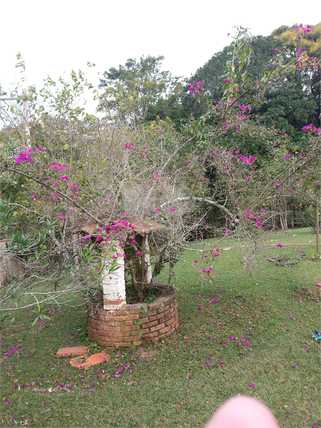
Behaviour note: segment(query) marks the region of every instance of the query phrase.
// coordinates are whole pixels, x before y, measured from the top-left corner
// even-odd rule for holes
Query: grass
[[[318,373],[320,369],[319,344],[311,339],[312,330],[320,327],[319,299],[294,293],[320,281],[320,263],[311,259],[310,255],[315,252],[314,237],[308,228],[285,232],[278,232],[268,236],[259,254],[257,268],[251,277],[242,265],[242,254],[231,240],[219,245],[233,247],[212,260],[213,272],[203,278],[200,273],[200,260],[196,266],[193,260],[203,258],[203,253],[196,253],[197,246],[192,245],[176,266],[178,303],[180,327],[173,335],[156,344],[143,346],[154,355],[146,357],[139,348],[110,350],[110,362],[79,371],[70,365],[67,358],[56,358],[55,354],[60,347],[88,343],[85,309],[83,305],[75,307],[50,307],[46,312],[50,319],[32,326],[35,315],[32,311],[16,311],[14,323],[1,332],[1,419],[3,426],[54,427],[203,427],[218,407],[231,396],[238,394],[250,395],[262,401],[273,411],[281,427],[302,428],[320,424],[320,397]],[[294,267],[288,268],[268,262],[266,258],[275,256],[292,258],[305,254]],[[212,241],[205,241],[205,247],[211,248]],[[278,242],[284,244],[283,248],[275,247]],[[114,376],[121,368],[120,377]],[[256,387],[250,388],[251,381]]]

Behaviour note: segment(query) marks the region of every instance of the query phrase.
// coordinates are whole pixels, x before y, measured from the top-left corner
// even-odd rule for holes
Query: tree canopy
[[[112,67],[103,74],[104,78],[100,80],[99,88],[105,90],[100,98],[99,110],[106,110],[113,118],[117,113],[117,117],[129,120],[149,120],[169,106],[174,102],[173,94],[179,80],[177,77],[172,77],[170,71],[161,71],[161,65],[164,57],[142,56],[139,61],[131,58],[126,61],[125,65],[120,65],[118,69]],[[169,103],[165,106],[165,98],[169,96]]]

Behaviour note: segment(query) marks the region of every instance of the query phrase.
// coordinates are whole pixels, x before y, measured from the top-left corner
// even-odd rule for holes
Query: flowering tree
[[[2,289],[3,303],[29,295],[34,297],[34,304],[59,297],[62,293],[83,291],[88,296],[101,287],[101,273],[104,268],[115,269],[115,257],[124,257],[131,276],[132,291],[142,300],[153,285],[157,275],[165,264],[169,264],[169,285],[173,275],[173,268],[193,231],[204,223],[208,211],[214,207],[227,221],[225,228],[215,223],[216,236],[233,236],[252,240],[251,254],[246,255],[245,261],[248,265],[254,257],[258,237],[271,217],[277,215],[271,201],[298,195],[312,176],[316,179],[315,167],[320,155],[320,130],[308,125],[302,130],[308,134],[310,145],[307,153],[289,153],[289,137],[280,130],[259,125],[252,116],[252,105],[270,102],[264,98],[265,92],[278,80],[302,67],[319,67],[318,61],[298,50],[298,57],[284,65],[278,48],[270,70],[253,83],[248,75],[248,64],[253,53],[249,31],[240,27],[230,47],[224,90],[224,98],[219,102],[208,101],[208,111],[195,121],[192,117],[182,129],[182,135],[176,132],[170,121],[155,121],[148,127],[119,121],[115,122],[86,115],[83,110],[74,106],[75,97],[81,95],[84,86],[90,87],[81,74],[72,73],[72,85],[60,78],[60,89],[49,78],[44,89],[38,95],[32,88],[30,103],[30,146],[21,151],[21,143],[15,143],[21,123],[20,117],[9,116],[12,124],[4,130],[4,148],[1,161],[2,189],[4,193],[17,176],[21,186],[15,190],[18,197],[15,202],[7,202],[21,221],[33,215],[40,224],[41,235],[32,237],[28,225],[8,244],[8,250],[15,251],[26,268],[8,287]],[[133,223],[136,218],[152,220],[165,226],[160,236],[151,236],[153,273],[146,281],[145,253],[146,249],[135,235]],[[271,164],[243,151],[241,141],[245,138],[253,138],[259,144],[263,143],[270,159],[279,159],[271,169]],[[205,276],[213,273],[212,263],[219,254],[216,248],[200,269],[198,259],[194,264]],[[195,81],[190,88],[191,96],[202,97],[202,81]],[[300,26],[292,43],[296,44],[300,36],[309,30],[309,26]],[[46,282],[56,283],[56,289],[33,290]],[[93,224],[95,228],[83,238],[78,234]]]

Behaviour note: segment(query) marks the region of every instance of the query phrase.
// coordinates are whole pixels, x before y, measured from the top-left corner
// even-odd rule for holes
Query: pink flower
[[[92,267],[89,266],[87,266],[86,269],[88,270]]]
[[[250,381],[250,386],[251,388],[255,388],[255,385],[251,382]]]
[[[283,247],[283,245],[279,243],[276,245],[281,248]]]
[[[142,252],[137,251],[139,252],[135,253],[139,256],[142,256]]]
[[[198,261],[196,258],[194,262],[196,265]]]

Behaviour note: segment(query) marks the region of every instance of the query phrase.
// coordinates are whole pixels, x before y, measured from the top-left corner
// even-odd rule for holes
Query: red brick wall
[[[127,347],[132,344],[136,345],[140,345],[147,342],[157,342],[161,337],[170,335],[178,326],[178,316],[176,295],[173,289],[164,289],[161,295],[152,304],[143,303],[127,305],[120,310],[111,311],[93,307],[91,303],[87,304],[88,331],[90,340],[107,347]],[[142,321],[141,325],[135,324]],[[142,311],[142,307],[147,313]]]

